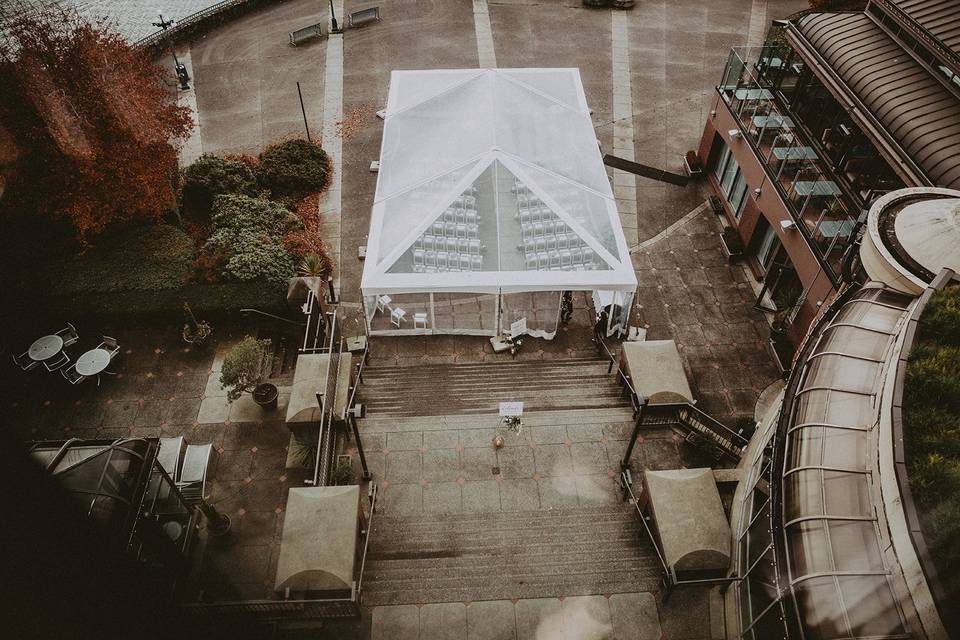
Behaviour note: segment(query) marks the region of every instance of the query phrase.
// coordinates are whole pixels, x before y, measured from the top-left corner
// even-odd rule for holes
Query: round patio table
[[[47,335],[35,340],[29,348],[28,353],[29,357],[35,361],[44,361],[58,354],[63,349],[63,340],[60,336],[54,335]]]
[[[76,362],[75,367],[78,374],[89,377],[96,376],[105,370],[110,362],[110,354],[106,350],[97,348],[86,352],[79,357]]]

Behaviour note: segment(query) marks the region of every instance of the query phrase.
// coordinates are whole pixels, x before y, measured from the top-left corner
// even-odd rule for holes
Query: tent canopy
[[[680,355],[673,340],[651,340],[636,342],[626,342],[622,343],[620,365],[631,378],[631,383],[638,394],[649,399],[652,404],[661,404],[683,402],[694,402]]]
[[[360,493],[358,485],[324,487],[297,487],[289,490],[285,512],[275,584],[276,591],[283,591],[288,588],[293,592],[347,590],[352,588],[356,558]]]
[[[730,562],[731,532],[723,508],[712,470],[708,468],[656,471],[644,470],[644,490],[648,496],[651,512],[667,565],[677,571],[728,570]]]
[[[488,293],[572,289],[635,290],[636,280],[577,69],[490,69],[468,70],[392,71],[375,198],[362,284],[365,295],[442,291]]]

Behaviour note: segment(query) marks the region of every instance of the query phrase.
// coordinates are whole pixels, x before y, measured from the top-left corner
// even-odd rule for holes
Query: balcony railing
[[[721,83],[717,88],[736,120],[742,136],[751,146],[767,175],[761,189],[771,182],[787,206],[794,221],[829,274],[836,280],[842,251],[855,229],[861,208],[850,195],[828,158],[821,157],[820,144],[807,136],[798,117],[788,109],[778,96],[778,92],[768,77],[775,75],[780,86],[795,80],[802,72],[802,62],[791,62],[780,47],[771,45],[757,48],[732,48]]]

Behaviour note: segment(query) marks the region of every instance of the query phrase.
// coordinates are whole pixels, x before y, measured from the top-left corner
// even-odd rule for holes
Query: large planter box
[[[688,152],[684,157],[684,167],[688,176],[693,177],[700,177],[703,173],[703,168],[698,156],[693,152]]]
[[[720,235],[721,249],[729,261],[733,262],[738,260],[743,257],[743,250],[742,246],[731,248],[728,243],[726,236],[721,233]]]

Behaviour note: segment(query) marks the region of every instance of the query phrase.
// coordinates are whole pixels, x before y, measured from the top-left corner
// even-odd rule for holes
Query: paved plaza
[[[334,157],[339,186],[322,204],[322,227],[336,257],[345,333],[360,334],[360,246],[365,245],[376,180],[368,165],[378,157],[383,123],[372,114],[384,106],[391,69],[566,66],[579,68],[602,150],[679,173],[684,152],[697,145],[729,47],[757,39],[762,25],[806,6],[804,1],[728,0],[695,4],[648,0],[627,13],[587,10],[576,0],[549,3],[430,0],[381,3],[383,21],[292,49],[285,36],[290,29],[328,19],[326,2],[288,0],[255,10],[179,46],[195,80],[189,99],[197,105],[199,126],[190,145],[195,152],[256,154],[273,141],[302,134],[304,125],[295,83],[300,82],[310,135],[343,151]],[[215,341],[202,351],[183,347],[178,326],[78,327],[81,334],[108,333],[117,337],[123,349],[115,371],[100,387],[29,384],[7,406],[11,424],[27,439],[184,435],[188,442],[215,444],[209,501],[234,519],[233,533],[227,541],[202,543],[203,580],[191,595],[208,599],[268,598],[272,589],[287,488],[304,485],[307,469],[288,466],[289,431],[282,421],[286,380],[279,380],[282,406],[273,414],[252,413],[244,401],[228,405],[216,381],[222,349],[252,328],[216,326]],[[590,507],[617,503],[615,470],[625,447],[631,412],[613,408],[584,420],[572,413],[531,415],[523,433],[497,452],[490,445],[495,426],[486,418],[396,421],[370,414],[363,436],[373,476],[381,482],[383,514],[408,517],[423,513],[485,513]],[[766,350],[767,322],[753,307],[756,284],[743,268],[728,263],[719,249],[719,221],[705,204],[706,186],[695,182],[683,188],[610,170],[639,283],[633,324],[647,328],[647,338],[676,340],[699,408],[727,423],[752,414],[759,393],[779,376]],[[360,626],[343,630],[343,637],[404,638],[711,638],[707,592],[690,590],[662,605],[649,593],[563,598],[508,598],[484,602],[366,607]],[[370,367],[497,361],[486,338],[441,336],[372,339]],[[592,318],[586,297],[578,294],[574,319],[553,341],[527,340],[517,360],[556,360],[596,356],[591,338]],[[668,431],[646,435],[633,455],[636,468],[671,468],[703,464]],[[350,0],[334,4],[341,13],[370,5]]]

